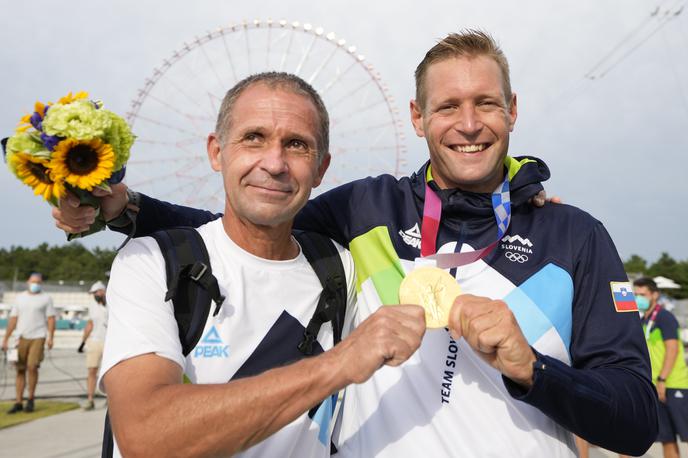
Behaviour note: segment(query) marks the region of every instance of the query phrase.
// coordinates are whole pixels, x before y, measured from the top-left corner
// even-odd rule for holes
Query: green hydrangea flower
[[[96,138],[102,138],[111,125],[111,117],[101,109],[96,109],[90,101],[86,100],[78,100],[65,105],[59,104],[55,104],[50,107],[43,121],[43,131],[49,135],[53,135],[65,138],[72,138],[78,140],[88,140]]]
[[[16,175],[16,171],[13,166],[14,162],[10,161],[10,157],[15,154],[21,152],[27,153],[45,159],[50,159],[51,154],[45,147],[41,141],[37,132],[21,132],[9,137],[6,147],[6,158],[7,164],[11,172]]]
[[[49,158],[50,152],[47,151],[40,139],[37,132],[24,132],[20,133],[17,133],[9,138],[6,147],[7,155],[19,152],[26,152],[32,154],[38,153],[42,151],[46,153]]]
[[[103,137],[103,141],[111,146],[115,154],[115,165],[113,171],[118,171],[128,161],[130,154],[130,150],[135,138],[125,120],[111,111],[101,109],[101,111],[107,114],[110,119],[110,125]]]

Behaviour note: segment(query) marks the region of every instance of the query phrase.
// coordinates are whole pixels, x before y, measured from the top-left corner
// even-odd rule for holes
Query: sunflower
[[[98,139],[84,140],[80,141],[72,138],[68,138],[58,143],[54,150],[49,166],[54,177],[63,179],[72,186],[89,191],[110,177],[113,171],[115,159],[112,147]]]
[[[41,130],[34,123],[42,120],[45,116],[46,110],[50,104],[46,105],[38,101],[36,101],[34,109],[34,113],[28,114],[22,117],[15,131],[18,133],[26,132],[32,126],[38,130]],[[34,122],[32,122],[33,117]]]
[[[8,161],[10,168],[22,182],[33,188],[35,195],[41,195],[45,200],[54,202],[58,198],[64,196],[65,192],[64,183],[60,180],[52,180],[48,159],[37,157],[25,152],[18,152],[9,156]]]
[[[73,96],[71,91],[66,96],[62,97],[58,100],[58,103],[64,105],[71,103],[77,100],[84,99],[88,97],[88,92],[84,91],[78,91]]]

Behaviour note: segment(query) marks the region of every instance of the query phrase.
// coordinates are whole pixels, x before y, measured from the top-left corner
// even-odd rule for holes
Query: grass
[[[0,429],[2,429],[37,419],[61,413],[78,408],[79,404],[72,402],[65,402],[49,400],[36,400],[34,412],[28,413],[23,411],[13,414],[8,414],[7,411],[13,406],[14,402],[0,402]],[[25,400],[24,405],[27,405]]]

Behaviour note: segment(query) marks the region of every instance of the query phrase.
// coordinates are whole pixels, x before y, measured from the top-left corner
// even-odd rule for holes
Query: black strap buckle
[[[208,266],[202,262],[198,261],[192,265],[189,271],[188,277],[192,280],[198,282],[208,270]]]
[[[316,336],[305,330],[303,340],[297,345],[297,349],[306,356],[312,355],[313,351],[313,344],[316,340]]]

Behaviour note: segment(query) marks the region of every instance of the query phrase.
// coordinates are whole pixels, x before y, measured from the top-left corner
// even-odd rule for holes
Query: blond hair
[[[422,109],[425,105],[425,82],[427,71],[432,64],[451,58],[462,57],[474,58],[480,56],[485,56],[493,59],[498,65],[502,73],[503,89],[507,105],[511,103],[512,95],[508,62],[503,52],[492,37],[488,33],[478,30],[468,29],[460,32],[450,34],[430,49],[415,71],[416,101]]]

